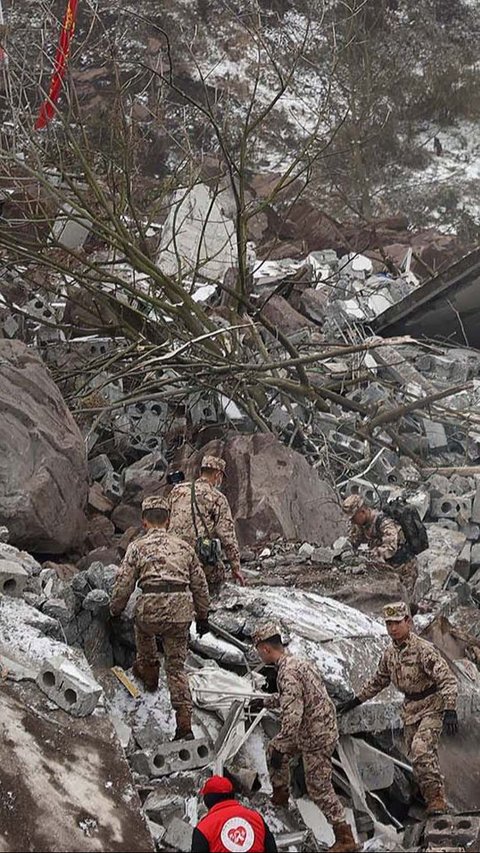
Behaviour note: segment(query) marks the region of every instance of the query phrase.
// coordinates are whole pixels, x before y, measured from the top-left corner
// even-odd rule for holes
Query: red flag
[[[78,0],[68,0],[65,14],[60,35],[59,43],[54,63],[54,68],[52,76],[48,95],[41,107],[37,121],[35,125],[35,129],[39,130],[44,128],[55,114],[55,105],[59,97],[62,87],[63,80],[66,72],[71,42],[74,34],[75,28]]]

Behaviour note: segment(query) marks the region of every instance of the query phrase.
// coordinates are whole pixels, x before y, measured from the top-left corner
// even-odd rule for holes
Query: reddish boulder
[[[222,456],[227,462],[227,474],[223,489],[229,500],[236,523],[237,533],[241,547],[259,544],[277,538],[299,541],[305,540],[324,546],[330,546],[336,538],[346,533],[346,521],[335,494],[330,485],[323,481],[302,455],[288,448],[270,434],[257,434],[249,435],[230,433],[226,439],[211,442],[185,460],[183,468],[188,478],[197,474],[201,459],[205,453]]]
[[[83,540],[86,521],[84,511],[87,495],[88,473],[83,438],[57,387],[39,357],[22,343],[14,340],[0,340],[0,360],[2,365],[0,373],[0,523],[8,527],[12,544],[32,552],[61,553],[74,548]]]

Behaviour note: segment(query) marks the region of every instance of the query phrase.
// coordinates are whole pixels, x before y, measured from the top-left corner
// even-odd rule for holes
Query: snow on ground
[[[75,663],[86,673],[91,674],[90,668],[82,652],[66,645],[51,635],[58,631],[58,622],[44,615],[21,599],[0,596],[0,645],[11,650],[15,657],[23,657],[36,664],[40,664],[46,659],[59,655]]]
[[[480,225],[480,200],[478,192],[480,176],[480,139],[477,122],[461,121],[454,126],[442,128],[429,124],[423,127],[417,134],[416,143],[432,155],[427,167],[408,171],[403,169],[389,185],[388,192],[402,192],[402,188],[408,188],[424,198],[425,216],[442,231],[449,233],[455,233],[455,220],[463,214],[467,214]],[[433,137],[439,138],[443,150],[441,156],[436,156],[433,152]],[[430,206],[436,202],[436,207]]]

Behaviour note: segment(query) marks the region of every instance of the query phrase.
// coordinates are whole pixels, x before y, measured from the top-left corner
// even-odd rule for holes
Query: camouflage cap
[[[211,455],[207,455],[203,457],[201,464],[201,468],[207,468],[220,471],[224,474],[225,473],[226,463],[223,459]]]
[[[401,621],[406,618],[410,616],[410,612],[406,603],[402,601],[389,604],[383,607],[383,613],[385,621]]]
[[[161,509],[165,510],[169,512],[170,508],[168,498],[163,496],[149,496],[143,500],[142,505],[142,513],[148,510],[157,509]]]
[[[364,499],[359,495],[349,495],[343,502],[342,506],[343,510],[350,518],[354,517],[358,510],[362,509],[365,505]]]
[[[252,636],[253,645],[257,646],[261,642],[265,641],[275,636],[282,636],[282,631],[279,625],[273,622],[268,622],[258,626],[258,627]]]

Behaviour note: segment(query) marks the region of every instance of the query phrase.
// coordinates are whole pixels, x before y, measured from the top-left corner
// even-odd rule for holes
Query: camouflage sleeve
[[[280,731],[276,737],[272,740],[272,745],[279,751],[283,753],[290,752],[297,742],[299,730],[302,722],[304,711],[304,704],[302,688],[299,681],[292,672],[287,671],[283,676],[282,689],[279,700],[281,715],[281,726]]]
[[[391,680],[390,672],[388,666],[388,661],[386,653],[384,653],[381,658],[376,672],[363,686],[357,694],[357,697],[362,703],[372,698],[388,686]]]
[[[393,520],[386,518],[381,523],[379,532],[381,539],[381,544],[371,550],[371,556],[384,560],[389,560],[395,555],[399,547],[399,529]]]
[[[458,688],[456,679],[446,662],[438,651],[433,646],[430,650],[428,647],[422,655],[421,664],[424,671],[435,683],[439,688],[438,692],[442,695],[444,702],[444,710],[455,710],[457,701]]]
[[[360,526],[352,523],[349,534],[349,539],[352,546],[354,550],[358,549],[361,544],[366,541],[362,530]]]
[[[192,592],[195,611],[197,619],[207,619],[209,610],[210,601],[207,582],[205,573],[200,563],[194,554],[190,567],[190,587]]]
[[[230,563],[232,570],[240,571],[240,556],[234,521],[232,515],[230,507],[226,498],[224,495],[219,495],[220,499],[218,502],[216,509],[215,532],[222,543],[226,556]]]
[[[139,566],[137,558],[137,552],[135,543],[131,543],[128,548],[116,577],[110,603],[110,611],[112,615],[117,615],[124,610],[133,591],[139,574]]]

